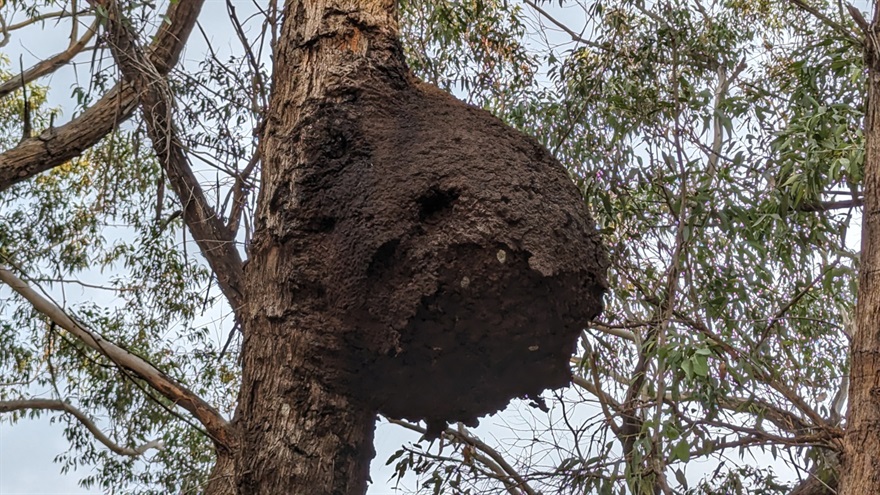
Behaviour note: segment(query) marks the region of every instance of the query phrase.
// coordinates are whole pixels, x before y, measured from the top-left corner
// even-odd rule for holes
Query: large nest
[[[320,297],[326,302],[325,315],[335,321],[347,345],[358,349],[349,366],[351,391],[389,416],[416,420],[473,422],[477,417],[502,409],[511,399],[566,385],[570,379],[569,360],[583,326],[601,311],[607,261],[582,196],[561,165],[534,140],[510,128],[485,111],[467,105],[428,84],[400,80],[393,88],[360,88],[333,96],[336,103],[314,110],[298,129],[298,145],[306,161],[298,168],[291,214],[305,253],[301,259],[320,259]]]

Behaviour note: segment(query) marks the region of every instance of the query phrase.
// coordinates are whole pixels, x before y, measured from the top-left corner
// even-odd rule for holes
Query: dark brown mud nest
[[[511,399],[566,385],[570,379],[569,360],[583,326],[601,311],[606,267],[604,252],[582,197],[562,166],[537,142],[508,127],[487,112],[468,106],[434,87],[406,79],[393,84],[345,89],[306,112],[293,143],[302,158],[292,192],[276,191],[275,198],[289,204],[291,235],[303,240],[299,259],[319,260],[299,289],[325,300],[322,312],[335,323],[347,348],[357,348],[356,357],[347,362],[351,391],[386,415],[414,420],[473,422],[477,417],[502,409]]]

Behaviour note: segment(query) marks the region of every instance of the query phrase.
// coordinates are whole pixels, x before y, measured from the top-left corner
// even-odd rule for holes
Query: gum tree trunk
[[[239,494],[321,494],[358,495],[366,491],[376,414],[375,409],[351,397],[345,385],[352,381],[353,360],[358,359],[347,330],[328,310],[322,262],[304,254],[303,231],[323,228],[318,217],[314,226],[299,225],[288,215],[299,206],[294,181],[302,167],[312,161],[315,154],[340,153],[345,145],[309,135],[309,123],[338,98],[347,97],[327,92],[344,87],[347,78],[357,82],[369,77],[370,64],[382,67],[404,66],[398,48],[394,3],[389,0],[295,0],[287,2],[280,39],[275,53],[272,101],[261,145],[263,171],[256,230],[246,271],[246,290],[249,296],[243,351],[243,384],[238,415],[241,435],[241,448],[236,471]]]
[[[868,91],[865,122],[865,172],[864,201],[856,327],[852,340],[852,355],[847,419],[844,441],[844,454],[839,491],[840,495],[859,495],[880,493],[880,58],[877,50],[878,18],[877,5],[873,5],[875,11],[866,42],[866,58],[868,65]]]

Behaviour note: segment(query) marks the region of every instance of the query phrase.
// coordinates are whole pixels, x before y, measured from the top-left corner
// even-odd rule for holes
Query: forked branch
[[[119,83],[96,103],[84,111],[81,115],[62,126],[43,131],[40,135],[24,140],[17,146],[0,155],[0,191],[40,173],[60,165],[77,156],[94,145],[109,133],[120,123],[129,118],[137,107],[137,93],[131,85]],[[167,74],[177,61],[205,0],[188,0],[171,3],[162,24],[151,45],[149,58],[160,74]]]
[[[118,3],[113,0],[89,0],[94,4],[101,4],[107,13],[107,29],[110,48],[126,80],[132,84],[137,91],[148,134],[152,142],[154,150],[168,177],[171,186],[182,204],[182,216],[200,249],[217,278],[219,286],[235,311],[243,306],[244,300],[241,289],[242,279],[242,260],[234,242],[234,236],[208,201],[191,167],[173,122],[173,95],[166,79],[151,62],[138,42],[129,22],[123,18]]]
[[[840,23],[835,21],[814,7],[810,5],[803,0],[790,0],[788,2],[800,10],[809,14],[826,26],[837,32],[839,34],[857,43],[861,42],[861,38],[846,26]]]
[[[233,438],[228,423],[217,410],[193,392],[140,357],[110,342],[67,315],[61,308],[38,293],[5,267],[0,267],[0,281],[6,284],[27,301],[39,312],[49,317],[51,321],[77,338],[87,346],[103,355],[112,362],[143,380],[160,394],[189,412],[200,422],[219,448],[230,450],[233,445]]]
[[[504,484],[510,494],[517,494],[536,495],[537,493],[514,467],[509,464],[499,452],[461,427],[457,429],[447,428],[442,433],[471,449],[464,454],[480,461],[496,474],[498,479]],[[386,417],[385,419],[391,423],[422,434],[426,434],[428,430],[420,426],[401,420]]]

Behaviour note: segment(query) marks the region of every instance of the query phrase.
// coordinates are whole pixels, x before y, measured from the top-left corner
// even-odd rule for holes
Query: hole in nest
[[[372,278],[381,276],[393,265],[395,257],[400,242],[397,238],[383,243],[376,251],[371,260],[367,270],[367,276]]]
[[[419,220],[423,222],[435,219],[443,213],[451,208],[459,196],[459,192],[453,189],[443,190],[436,188],[432,188],[416,200],[419,205]]]
[[[334,230],[337,221],[334,217],[328,216],[316,216],[306,220],[302,229],[312,232],[320,233]]]

